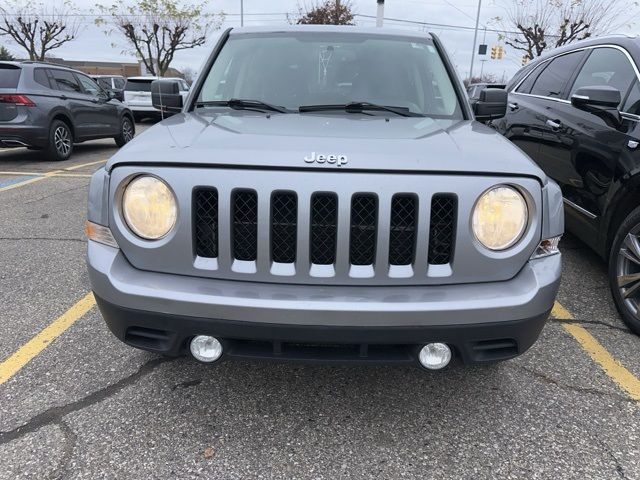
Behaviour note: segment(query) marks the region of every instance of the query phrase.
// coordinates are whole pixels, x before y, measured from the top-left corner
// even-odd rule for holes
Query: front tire
[[[120,132],[114,139],[118,147],[122,147],[127,143],[132,140],[135,134],[135,129],[134,125],[132,121],[129,116],[124,116],[121,121]]]
[[[640,335],[640,206],[630,213],[617,230],[610,253],[609,262],[609,280],[610,286],[616,306],[624,322],[635,334]]]
[[[47,158],[52,161],[63,161],[69,159],[73,151],[73,134],[68,124],[61,120],[54,120],[51,125],[49,133],[49,142],[46,150],[47,152]]]

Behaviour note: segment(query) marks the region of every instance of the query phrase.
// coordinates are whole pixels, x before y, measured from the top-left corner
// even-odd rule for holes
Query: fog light
[[[221,343],[214,337],[202,335],[198,335],[192,339],[190,346],[190,350],[193,356],[199,361],[208,363],[216,361],[221,357],[223,349]]]
[[[440,343],[429,343],[420,350],[419,357],[420,364],[427,369],[434,370],[442,369],[448,365],[452,356],[451,349],[446,344]]]

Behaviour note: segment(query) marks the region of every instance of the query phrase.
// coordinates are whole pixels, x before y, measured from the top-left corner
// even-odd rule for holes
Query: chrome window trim
[[[602,44],[600,45],[595,45],[578,48],[555,55],[542,61],[537,65],[533,67],[529,73],[518,82],[511,92],[512,94],[544,99],[562,103],[571,104],[572,101],[553,97],[551,97],[517,92],[517,90],[526,79],[540,66],[552,61],[558,57],[581,51],[592,50],[600,48],[612,48],[621,51],[626,56],[636,75],[636,79],[640,82],[640,71],[635,62],[627,50],[623,47],[611,44]],[[624,112],[620,112],[624,117],[636,121],[640,121],[640,116]]]
[[[563,197],[563,201],[566,205],[571,207],[580,213],[581,213],[591,219],[596,219],[597,217],[598,216],[589,211],[570,201]]]

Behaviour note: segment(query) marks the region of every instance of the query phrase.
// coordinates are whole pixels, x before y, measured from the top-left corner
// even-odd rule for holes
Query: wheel
[[[54,120],[51,125],[49,133],[49,142],[47,148],[47,158],[52,161],[61,161],[66,160],[71,156],[73,149],[73,136],[70,127],[64,122],[60,120]]]
[[[609,281],[616,306],[624,322],[635,334],[640,335],[640,206],[628,215],[618,229],[612,245],[609,262]]]
[[[135,134],[135,128],[129,116],[124,116],[121,121],[120,134],[114,138],[115,141],[118,147],[122,147],[127,143],[132,140]]]

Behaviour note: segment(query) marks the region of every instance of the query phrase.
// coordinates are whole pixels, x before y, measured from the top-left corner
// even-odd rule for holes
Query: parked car
[[[118,75],[90,75],[106,92],[110,91],[114,92],[114,98],[124,102],[124,89],[126,82],[125,77]]]
[[[553,305],[560,281],[561,261],[557,244],[564,230],[560,188],[509,141],[480,122],[505,115],[507,95],[504,90],[485,89],[473,110],[438,37],[418,31],[327,26],[227,29],[212,52],[185,105],[177,81],[154,81],[152,101],[157,108],[181,112],[155,125],[116,154],[91,178],[88,218],[88,270],[96,300],[110,330],[128,345],[169,355],[190,353],[199,361],[212,362],[224,357],[305,361],[416,364],[433,370],[445,367],[454,355],[467,363],[495,362],[521,355],[536,341]]]
[[[478,101],[480,97],[480,93],[487,88],[503,89],[507,88],[505,84],[478,83],[474,83],[467,86],[467,94],[469,99],[472,104]]]
[[[161,77],[144,76],[140,77],[128,77],[124,91],[124,96],[125,102],[134,114],[135,121],[139,121],[145,118],[157,118],[161,117],[161,112],[153,107],[151,99],[151,83]],[[175,80],[179,86],[181,96],[186,100],[189,90],[189,86],[186,81],[180,78],[166,77],[162,77]]]
[[[640,335],[640,169],[640,76],[638,67],[640,60],[640,39],[617,36],[580,42],[551,52],[522,69],[509,84],[509,106],[506,117],[494,123],[495,127],[528,154],[547,174],[558,182],[563,192],[568,229],[608,261],[610,287],[618,309],[629,328]]]
[[[122,146],[133,138],[135,131],[132,112],[83,73],[63,66],[31,61],[15,62],[1,61],[0,66],[0,147],[24,147],[44,150],[47,157],[52,160],[66,160],[71,156],[74,143],[109,137],[114,138],[118,146]]]

